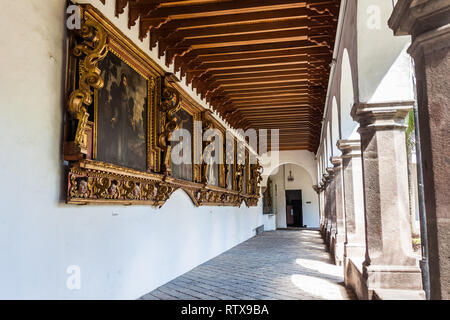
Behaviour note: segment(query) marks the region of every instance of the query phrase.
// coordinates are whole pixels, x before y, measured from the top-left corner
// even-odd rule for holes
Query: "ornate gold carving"
[[[202,143],[197,143],[198,138],[201,142],[203,138],[204,137],[197,137],[197,135],[201,135],[204,133],[200,132],[197,133],[194,128],[193,136],[194,144],[193,142],[194,147],[193,148],[194,154],[201,154],[203,150],[202,149]],[[193,167],[194,181],[194,182],[201,183],[202,181],[202,164],[200,163],[195,163],[200,161],[194,161]],[[194,112],[193,120],[198,122],[202,121],[202,114],[199,112],[195,113]],[[194,158],[195,160],[195,155]]]
[[[238,192],[217,187],[210,186],[206,187],[202,184],[191,182],[190,183],[170,178],[164,181],[161,175],[145,173],[139,175],[133,174],[133,170],[129,169],[122,172],[115,166],[86,160],[77,165],[71,167],[69,173],[68,203],[79,204],[95,203],[138,204],[148,204],[154,206],[162,206],[177,189],[183,189],[191,198],[195,206],[234,206],[239,207],[243,201],[249,206],[258,201],[256,200],[251,200],[252,196],[240,195]]]
[[[232,182],[232,178],[231,179],[230,174],[232,177],[233,172],[233,170],[232,165],[226,164],[225,163],[224,168],[225,184],[225,188],[228,189],[233,185],[229,186],[229,181],[231,180]]]
[[[161,99],[161,77],[150,77],[150,89],[149,110],[148,137],[148,153],[150,162],[149,171],[157,172],[161,172],[161,151],[158,145],[158,129],[160,126],[158,121],[160,118],[159,113],[159,103]]]
[[[211,163],[207,163],[205,159],[203,153],[201,163],[201,181],[205,186],[209,184],[208,177],[208,173],[210,170]],[[201,116],[202,122],[202,126],[203,130],[202,135],[204,136],[207,131],[215,128],[213,124],[210,120],[209,118],[210,114],[210,111],[204,111]],[[212,138],[210,141],[203,141],[202,146],[203,144],[203,151],[207,149],[214,141]],[[219,170],[219,177],[215,177],[220,181],[221,177],[220,176],[220,167]],[[220,152],[217,150],[215,150],[215,152]]]
[[[177,120],[175,116],[176,112],[180,110],[181,106],[181,101],[179,93],[175,89],[168,87],[164,87],[161,99],[160,110],[162,114],[163,124],[163,129],[159,136],[158,145],[162,151],[162,158],[163,160],[161,168],[162,172],[167,175],[170,175],[171,171],[171,137],[173,132],[178,129],[178,125]]]
[[[242,164],[238,164],[236,168],[236,172],[235,174],[236,180],[236,184],[237,190],[240,194],[241,193],[245,190],[243,190],[244,184],[244,165]]]
[[[244,198],[244,201],[247,207],[256,206],[257,206],[259,199],[259,197],[253,196],[252,197],[248,197]]]
[[[78,88],[70,94],[67,109],[72,119],[77,121],[75,135],[72,147],[72,150],[66,150],[67,154],[73,156],[74,154],[85,155],[88,153],[88,143],[87,124],[89,116],[86,106],[91,105],[93,92],[92,89],[101,89],[104,83],[97,66],[100,61],[105,58],[108,51],[107,36],[100,24],[95,21],[85,18],[81,29],[75,32],[73,36],[75,45],[71,52],[75,57],[80,58],[80,76]]]
[[[261,170],[262,168],[258,161],[257,164],[254,164],[250,165],[250,169],[249,190],[249,194],[252,194],[259,195],[259,185],[262,180],[261,174],[262,174]]]
[[[159,184],[157,190],[156,197],[155,197],[158,202],[160,202],[164,203],[169,199],[172,194],[177,188],[173,186],[171,186],[167,184]]]
[[[241,176],[240,191],[224,189],[225,175],[234,173],[235,167],[229,172],[219,168],[220,182],[219,187],[208,185],[200,182],[207,182],[205,165],[194,164],[194,182],[178,180],[171,177],[170,141],[173,131],[179,127],[174,114],[181,108],[181,94],[175,89],[161,86],[163,70],[159,70],[156,65],[98,11],[89,5],[81,5],[83,16],[82,30],[71,34],[71,49],[72,57],[69,62],[69,87],[67,107],[70,123],[74,124],[70,137],[66,141],[65,156],[70,162],[67,191],[67,202],[73,204],[121,204],[126,205],[139,204],[157,206],[162,206],[178,188],[184,190],[192,200],[195,206],[241,206],[243,201],[247,206],[258,204],[256,195],[242,195],[243,179],[243,165],[240,171]],[[98,65],[108,52],[115,50],[121,54],[149,80],[149,95],[148,140],[149,170],[145,172],[87,159],[92,139],[88,137],[89,131],[88,108],[92,103],[94,93],[103,87],[103,81]],[[183,96],[183,101],[188,101],[186,106],[197,121],[205,119],[204,130],[211,129],[213,125],[222,130],[222,126],[213,120],[207,118],[207,113],[188,96]],[[194,148],[203,148],[203,143],[194,143]],[[180,86],[173,85],[181,91]]]
[[[69,193],[71,197],[82,198],[80,199],[85,199],[89,197],[91,192],[90,192],[88,183],[88,179],[84,177],[77,177],[72,175],[70,178],[71,187],[69,189]]]

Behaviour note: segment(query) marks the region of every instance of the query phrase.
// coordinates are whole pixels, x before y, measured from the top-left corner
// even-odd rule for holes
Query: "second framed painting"
[[[149,116],[149,106],[147,102],[151,100],[149,76],[139,73],[138,69],[127,63],[123,56],[111,48],[107,55],[99,64],[104,84],[103,88],[95,91],[94,113],[95,117],[94,146],[94,159],[146,172],[148,168],[147,139]]]

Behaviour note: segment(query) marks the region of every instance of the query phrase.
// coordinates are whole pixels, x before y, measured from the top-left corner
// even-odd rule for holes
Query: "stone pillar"
[[[365,253],[365,231],[364,208],[364,200],[362,192],[363,188],[362,168],[361,157],[360,140],[338,140],[338,147],[342,154],[342,169],[344,192],[344,202],[345,224],[346,232],[344,250],[344,266],[346,266],[349,258],[363,260]]]
[[[342,179],[342,157],[331,157],[330,160],[334,167],[334,187],[335,191],[334,208],[334,233],[332,233],[332,250],[336,265],[342,265],[344,256],[345,229],[344,224],[343,190]]]
[[[326,169],[328,176],[327,175],[326,198],[327,205],[326,210],[327,208],[326,215],[327,219],[326,228],[325,242],[327,246],[328,250],[331,250],[331,235],[333,231],[333,225],[334,197],[334,172],[332,168],[328,168]]]
[[[450,0],[433,0],[411,1],[399,0],[389,21],[390,28],[394,30],[395,35],[412,35],[412,44],[408,51],[414,60],[416,72],[418,111],[423,176],[426,222],[426,231],[422,225],[422,232],[427,234],[426,240],[428,251],[430,294],[430,299],[450,299],[450,185],[448,179],[450,168],[450,141],[449,137],[450,113],[450,88],[449,84],[450,64]]]
[[[405,118],[411,109],[413,102],[393,102],[376,104],[355,104],[352,110],[352,116],[360,125],[359,131],[361,138],[361,142],[366,229],[366,256],[363,265],[363,277],[366,281],[368,292],[368,297],[370,300],[375,292],[378,296],[385,289],[422,290],[421,270],[413,253],[410,223],[407,166],[407,156],[405,138]]]
[[[320,181],[316,187],[317,188],[314,188],[318,195],[319,203],[319,218],[320,232],[322,235],[323,230],[324,218],[324,210],[323,191],[323,183]]]
[[[328,225],[328,212],[329,212],[328,208],[329,204],[328,197],[328,185],[329,179],[328,181],[329,176],[328,173],[324,173],[322,181],[323,183],[323,188],[324,212],[324,218],[322,234],[324,241],[326,240],[326,237]]]

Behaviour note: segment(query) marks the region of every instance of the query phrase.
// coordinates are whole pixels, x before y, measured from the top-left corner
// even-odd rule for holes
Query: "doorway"
[[[286,221],[288,227],[303,227],[303,222],[302,201],[302,190],[286,190]]]

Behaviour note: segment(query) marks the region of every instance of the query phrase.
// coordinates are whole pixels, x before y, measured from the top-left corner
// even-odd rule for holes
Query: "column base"
[[[345,286],[352,289],[359,300],[424,300],[425,294],[420,283],[421,274],[416,267],[390,266],[371,266],[367,267],[363,266],[363,259],[346,257],[345,262]],[[369,269],[369,277],[367,277],[367,269]]]
[[[338,234],[335,239],[333,251],[334,253],[334,259],[335,263],[337,266],[341,266],[343,265],[344,257],[344,236]]]
[[[326,233],[325,240],[324,238],[327,249],[328,252],[331,252],[332,245],[331,247],[332,235],[331,230],[327,230]]]
[[[332,227],[329,232],[329,234],[327,244],[330,253],[331,253],[333,259],[334,261],[335,253],[335,246],[337,233],[335,228]]]
[[[378,289],[373,292],[372,296],[372,300],[424,300],[426,299],[424,290],[396,290],[382,289]]]
[[[320,227],[320,233],[323,239],[325,238],[325,232],[324,234],[325,228],[324,224],[321,224]]]
[[[379,265],[373,265],[367,266],[363,265],[363,276],[366,281],[370,299],[373,292],[378,289],[399,290],[422,290],[422,276],[420,268],[417,266],[401,266]]]
[[[344,260],[348,259],[349,258],[356,258],[360,259],[360,258],[364,259],[366,250],[365,244],[361,243],[345,243],[344,246]]]

